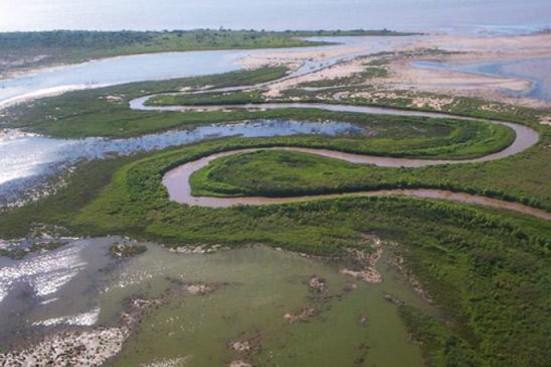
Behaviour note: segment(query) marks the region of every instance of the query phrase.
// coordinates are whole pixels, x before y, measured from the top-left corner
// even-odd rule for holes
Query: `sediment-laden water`
[[[371,364],[423,366],[419,346],[411,342],[397,311],[396,301],[406,302],[432,313],[431,308],[409,285],[389,260],[393,245],[384,248],[383,258],[375,265],[384,282],[369,283],[341,273],[347,264],[339,262],[329,262],[259,246],[231,250],[222,248],[211,254],[170,252],[158,245],[149,245],[146,253],[126,260],[114,259],[107,254],[111,243],[126,241],[117,237],[78,240],[60,249],[43,254],[32,255],[18,262],[1,259],[0,278],[3,292],[0,301],[0,349],[4,351],[25,348],[23,341],[33,336],[38,340],[48,334],[69,331],[67,338],[78,342],[71,330],[81,330],[92,335],[102,330],[112,333],[122,327],[118,317],[127,307],[129,299],[140,299],[158,302],[154,308],[140,317],[141,321],[132,331],[118,356],[111,363],[116,366],[137,365],[190,358],[193,366],[225,365],[235,360],[243,360],[249,363],[306,366],[326,364],[350,364],[362,358]]]
[[[170,199],[182,204],[215,208],[221,208],[240,205],[273,205],[316,200],[352,197],[396,196],[429,199],[438,199],[469,204],[475,204],[493,208],[514,211],[547,220],[551,220],[551,213],[546,211],[518,203],[465,193],[434,189],[397,189],[364,191],[318,195],[312,195],[281,197],[216,197],[196,196],[192,195],[190,177],[196,172],[203,168],[216,159],[236,154],[247,153],[262,150],[284,150],[310,154],[337,159],[358,164],[370,164],[386,166],[394,166],[401,163],[406,168],[410,162],[412,168],[421,165],[429,165],[431,161],[413,160],[405,160],[396,158],[378,157],[332,151],[329,150],[287,147],[273,147],[275,148],[241,149],[217,153],[186,163],[167,172],[163,178],[163,183],[168,192]],[[438,161],[432,161],[432,164],[439,164]]]

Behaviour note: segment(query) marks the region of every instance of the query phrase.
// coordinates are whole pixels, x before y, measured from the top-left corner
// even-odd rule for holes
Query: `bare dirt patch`
[[[285,320],[291,324],[299,322],[306,322],[311,319],[319,315],[319,311],[315,308],[311,307],[303,307],[302,309],[295,313],[286,313],[283,317]]]
[[[326,291],[327,289],[327,283],[325,279],[318,277],[314,275],[310,279],[308,283],[310,289],[318,293],[322,293]]]
[[[230,362],[228,365],[228,367],[253,367],[253,365],[249,363],[242,360],[237,360]]]
[[[146,311],[156,305],[160,304],[160,300],[152,300],[134,299],[129,302],[127,311],[122,314],[119,327],[101,328],[71,329],[47,336],[40,342],[25,349],[0,354],[0,365],[8,367],[25,366],[97,366],[101,365],[121,351],[124,342],[141,319]]]
[[[542,118],[541,118],[539,122],[542,126],[543,125],[551,126],[551,116],[546,116]]]
[[[350,267],[341,269],[340,273],[368,283],[376,284],[377,283],[381,283],[383,280],[382,276],[375,267],[382,256],[383,252],[383,244],[381,240],[377,238],[373,238],[371,241],[372,252],[367,252],[356,249],[349,249],[348,252],[352,260]]]
[[[264,94],[265,97],[270,98],[280,97],[283,91],[299,86],[301,84],[330,80],[336,81],[338,79],[348,77],[361,72],[364,70],[363,61],[358,59],[352,61],[339,63],[315,72],[309,73],[305,75],[294,78],[287,79],[276,83],[270,84]]]
[[[124,343],[148,312],[165,304],[174,296],[184,294],[202,296],[217,290],[218,286],[198,283],[188,284],[175,280],[176,285],[159,298],[150,300],[138,298],[128,300],[125,310],[122,314],[118,326],[109,328],[103,327],[67,328],[62,331],[57,331],[44,337],[41,341],[0,355],[0,366],[10,367],[31,366],[43,367],[50,366],[77,366],[88,367],[101,365],[118,354],[122,349]],[[177,362],[183,364],[183,359]]]

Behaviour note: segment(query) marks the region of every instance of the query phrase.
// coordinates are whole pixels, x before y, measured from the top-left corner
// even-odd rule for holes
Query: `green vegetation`
[[[452,321],[450,326],[440,323],[439,327],[452,334],[460,346],[486,365],[543,365],[548,340],[544,335],[549,321],[546,315],[551,279],[549,269],[549,239],[542,236],[551,229],[549,223],[488,214],[483,210],[434,202],[393,199],[365,199],[343,200],[260,208],[249,207],[217,210],[187,207],[168,202],[160,181],[160,173],[182,161],[201,154],[201,150],[214,142],[176,152],[169,152],[126,167],[117,173],[114,181],[99,200],[84,210],[78,221],[94,225],[109,231],[141,228],[149,235],[177,242],[216,242],[233,243],[261,241],[298,250],[319,253],[333,253],[343,246],[355,246],[361,233],[375,232],[385,238],[399,241],[403,245],[407,261]],[[454,352],[443,354],[445,363],[466,358]],[[515,344],[514,355],[509,354]]]
[[[450,204],[436,201],[393,198],[362,198],[331,200],[278,206],[213,209],[183,206],[169,201],[161,182],[163,173],[183,162],[218,151],[261,144],[256,139],[226,139],[166,151],[126,164],[120,160],[93,162],[71,177],[69,185],[59,193],[43,201],[4,213],[0,218],[0,230],[4,236],[17,228],[24,232],[21,222],[53,222],[64,225],[79,233],[95,234],[118,233],[176,244],[226,244],[263,243],[316,254],[340,254],[343,248],[362,246],[362,234],[374,233],[386,240],[397,241],[407,264],[441,308],[446,320],[432,319],[431,324],[419,323],[411,316],[409,321],[416,336],[424,342],[423,347],[433,366],[447,366],[454,362],[481,361],[471,365],[494,366],[543,366],[550,357],[547,332],[551,326],[548,315],[551,290],[550,223],[526,217],[506,214],[473,206]]]
[[[68,185],[52,196],[19,208],[5,209],[0,216],[0,238],[24,237],[36,223],[61,225],[78,235],[118,234],[164,242],[168,247],[189,244],[236,246],[261,243],[317,255],[343,255],[348,248],[364,248],[366,233],[398,243],[396,253],[440,308],[438,317],[404,303],[399,306],[401,316],[422,348],[429,366],[496,366],[513,367],[546,366],[551,358],[551,307],[551,223],[529,217],[468,205],[453,204],[441,201],[397,198],[343,198],[274,206],[213,209],[180,205],[170,201],[161,181],[165,172],[183,163],[221,151],[250,147],[301,146],[392,156],[460,159],[484,155],[502,149],[514,139],[510,129],[482,122],[341,113],[313,110],[294,110],[168,113],[130,111],[127,102],[145,94],[176,91],[184,87],[251,85],[283,76],[285,68],[267,68],[259,70],[161,82],[149,82],[71,93],[11,108],[12,126],[63,137],[100,136],[129,136],[204,123],[235,121],[256,118],[281,118],[316,121],[330,120],[347,121],[364,126],[372,136],[349,135],[336,137],[310,136],[215,140],[138,157],[88,162],[67,178]],[[341,161],[299,153],[275,150],[236,155],[216,161],[192,177],[194,193],[214,195],[297,195],[383,188],[423,187],[446,188],[519,201],[551,210],[551,170],[547,169],[551,154],[551,130],[540,126],[541,142],[529,151],[500,161],[410,169],[395,169],[355,165]],[[457,99],[443,109],[454,113],[517,121],[535,126],[540,112],[496,104],[498,110],[482,108],[488,104],[474,99]],[[152,102],[164,104],[234,104],[263,101],[258,92],[206,93],[201,95],[162,96]],[[360,104],[381,104],[411,109],[413,97],[405,92],[403,98],[374,100],[351,98],[344,102]],[[111,248],[122,256],[140,249]],[[301,94],[303,98],[319,101],[316,94]],[[181,37],[174,33],[159,33],[170,37]]]
[[[163,81],[134,83],[112,87],[71,92],[59,96],[46,98],[10,107],[5,111],[9,118],[4,127],[22,128],[26,130],[64,138],[69,138],[93,136],[122,137],[139,135],[193,125],[255,118],[255,113],[244,111],[230,115],[222,112],[204,114],[200,112],[180,113],[167,113],[136,111],[131,110],[128,105],[129,100],[148,94],[175,92],[187,87],[196,88],[209,85],[215,88],[222,88],[243,85],[252,85],[283,77],[288,70],[284,67],[268,67],[251,70],[231,72],[223,74]]]
[[[409,330],[413,330],[414,338],[423,345],[423,352],[424,358],[429,366],[453,366],[464,367],[485,366],[490,365],[477,355],[472,345],[452,331],[448,329],[440,322],[434,318],[408,305],[401,305],[399,309],[401,317],[406,323]]]
[[[24,237],[29,233],[35,224],[41,224],[70,227],[72,221],[81,208],[95,198],[110,181],[115,170],[128,162],[130,158],[92,161],[82,165],[72,174],[67,177],[68,185],[56,194],[14,209],[0,209],[0,238],[7,239]]]
[[[303,41],[298,37],[331,36],[392,36],[409,35],[413,33],[404,33],[385,30],[288,31],[282,32],[246,30],[219,30],[199,29],[187,31],[142,32],[130,31],[101,32],[97,31],[70,31],[20,32],[0,33],[0,74],[14,70],[65,63],[75,63],[97,58],[136,54],[175,51],[272,48],[313,46],[323,44],[315,41]]]
[[[517,201],[551,210],[551,188],[546,183],[551,177],[545,167],[551,153],[548,148],[549,135],[544,135],[544,142],[524,153],[505,159],[485,163],[438,166],[419,168],[386,168],[353,164],[339,160],[286,151],[264,151],[231,156],[214,161],[207,167],[195,173],[192,177],[192,187],[195,193],[203,195],[218,196],[235,195],[292,196],[393,188],[435,188],[466,192],[508,200]]]
[[[232,105],[241,105],[249,103],[260,103],[264,102],[264,98],[262,98],[260,91],[238,91],[236,92],[209,92],[197,94],[182,94],[162,95],[156,96],[147,101],[146,105],[151,106],[168,106],[172,105],[181,106],[191,106]]]
[[[0,33],[0,52],[5,66],[0,69],[0,73],[20,69],[64,63],[76,63],[92,59],[124,55],[176,51],[266,48],[293,47],[316,45],[321,43],[298,40],[293,33],[217,30],[196,30],[194,31],[148,32],[134,32],[130,31],[110,32],[76,31],[30,32]]]
[[[363,170],[363,166],[335,159],[318,157],[313,155],[279,150],[272,151],[268,150],[249,153],[243,153],[218,159],[212,162],[205,168],[193,174],[191,178],[192,191],[195,196],[295,196],[307,194],[350,191],[350,187],[354,188],[358,186],[358,182],[368,181],[370,171]]]

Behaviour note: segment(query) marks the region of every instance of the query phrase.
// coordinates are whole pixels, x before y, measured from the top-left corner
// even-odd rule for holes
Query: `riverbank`
[[[167,52],[175,52],[217,50],[303,47],[324,45],[327,43],[300,39],[308,37],[382,36],[399,36],[413,34],[383,30],[361,30],[286,31],[282,32],[273,31],[197,29],[199,30],[149,31],[126,31],[112,32],[90,31],[68,31],[22,32],[0,33],[0,52],[0,76],[5,79],[19,74],[36,72],[40,68],[53,67],[66,64],[72,64],[112,57]]]

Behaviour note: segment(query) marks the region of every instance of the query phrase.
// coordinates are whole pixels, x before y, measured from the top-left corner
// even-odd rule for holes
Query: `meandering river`
[[[114,237],[73,240],[57,250],[32,254],[18,261],[0,257],[0,351],[10,350],[9,344],[63,330],[99,330],[116,327],[128,299],[139,297],[155,299],[174,286],[208,284],[216,289],[211,295],[195,296],[184,292],[149,314],[113,365],[166,365],[186,362],[188,353],[193,353],[194,365],[224,365],[236,355],[228,346],[240,336],[261,335],[266,364],[291,365],[351,365],[367,356],[370,364],[423,366],[420,348],[410,338],[394,304],[388,301],[389,294],[420,308],[429,307],[394,268],[382,262],[377,267],[385,282],[368,285],[340,273],[343,264],[325,263],[293,253],[262,247],[243,248],[211,254],[178,254],[148,243],[146,254],[122,261],[108,256],[111,244],[133,242],[127,239]],[[377,28],[445,30],[455,32],[522,33],[548,26],[551,6],[548,0],[535,0],[528,3],[511,0],[474,1],[430,0],[319,1],[313,7],[311,1],[167,0],[149,2],[98,0],[20,0],[16,6],[10,1],[0,2],[1,30],[31,30],[56,28],[99,29],[148,29],[217,27],[286,29],[291,28]],[[364,132],[360,126],[342,122],[259,121],[197,127],[127,139],[88,138],[77,140],[56,139],[14,130],[0,131],[0,206],[18,197],[20,190],[38,185],[44,178],[82,160],[160,149],[216,137],[239,135],[248,137],[305,134],[343,135]],[[127,56],[47,69],[0,81],[0,108],[15,102],[68,91],[137,81],[167,79],[240,70],[239,58],[262,51],[213,51]],[[401,195],[452,200],[517,211],[547,219],[550,214],[531,207],[472,195],[435,190],[392,190],[291,198],[208,198],[191,196],[188,176],[218,157],[250,151],[238,150],[204,157],[167,173],[164,180],[172,199],[186,204],[219,207],[238,204],[261,205],[355,195]],[[432,164],[464,163],[499,159],[524,151],[537,142],[537,132],[524,126],[498,121],[516,131],[516,142],[501,152],[469,161],[433,161],[364,156],[332,151],[283,147],[279,148],[341,159],[360,164],[417,167]],[[339,111],[429,116],[433,114],[364,107],[295,104],[251,106],[245,108],[313,107]],[[313,274],[323,278],[329,287],[327,304],[316,304],[308,285]],[[305,323],[290,324],[284,316],[310,307],[322,307],[321,314]],[[339,61],[340,57],[328,57],[322,60],[306,61],[296,73],[306,73]],[[394,44],[359,38],[350,41],[371,42],[370,53],[391,50]],[[499,65],[500,71],[531,79],[533,75],[516,72],[518,65]],[[131,108],[144,109],[147,97],[132,101]],[[529,96],[548,98],[536,85]],[[159,360],[160,352],[177,359]],[[186,111],[181,107],[168,107],[163,110]]]
[[[13,202],[22,192],[41,189],[50,176],[80,160],[103,158],[112,155],[123,155],[165,148],[171,146],[192,143],[209,138],[239,135],[252,137],[310,133],[327,134],[338,134],[350,130],[350,124],[322,124],[312,123],[306,124],[293,121],[256,121],[251,123],[199,127],[198,129],[174,131],[136,138],[111,140],[98,138],[76,139],[56,139],[14,130],[0,130],[0,206]],[[94,88],[131,82],[169,79],[220,73],[237,70],[243,67],[239,61],[245,57],[269,53],[271,49],[247,50],[181,52],[126,56],[93,61],[85,63],[38,70],[34,72],[0,80],[0,122],[10,117],[2,114],[1,108],[17,102],[80,89]],[[339,44],[309,48],[309,50],[327,50],[327,56],[314,60],[306,60],[291,76],[303,75],[353,57],[357,52],[374,53],[391,50],[411,41],[411,37],[324,37],[315,39]],[[277,50],[291,54],[304,52],[304,47]],[[333,52],[345,48],[347,52]],[[348,53],[352,46],[356,52]]]
[[[232,155],[268,149],[285,150],[338,159],[357,164],[367,164],[386,167],[424,167],[434,165],[475,163],[501,159],[521,152],[535,145],[539,139],[538,132],[526,126],[508,122],[490,121],[495,124],[504,125],[514,130],[515,134],[515,141],[502,151],[477,158],[464,160],[432,160],[375,156],[341,152],[324,149],[285,147],[238,149],[214,154],[186,163],[167,172],[163,179],[163,183],[167,190],[171,200],[188,205],[218,208],[239,205],[268,205],[344,197],[359,196],[402,196],[418,198],[440,199],[465,203],[482,205],[489,207],[519,212],[547,220],[551,220],[551,213],[522,204],[464,193],[430,189],[407,189],[362,191],[354,193],[349,193],[271,198],[272,197],[233,197],[229,198],[193,196],[190,183],[191,175],[203,168],[216,159]],[[410,115],[409,111],[404,111],[387,108],[381,108],[341,105],[311,104],[290,104],[267,104],[234,106],[230,108],[258,108],[262,109],[279,108],[316,108],[337,111],[399,115]],[[147,100],[134,101],[133,108],[145,108],[149,109],[164,108],[187,110],[209,108],[213,109],[228,108],[228,106],[190,107],[179,106],[169,107],[147,107],[142,104]],[[417,116],[439,117],[451,115],[420,112],[413,112]],[[470,120],[464,117],[459,119]]]
[[[191,130],[174,131],[126,139],[111,139],[91,138],[76,140],[63,140],[9,131],[0,136],[0,151],[4,151],[0,166],[6,168],[0,179],[0,191],[4,206],[16,199],[25,187],[34,184],[38,173],[51,172],[52,168],[67,167],[83,159],[98,159],[114,154],[122,155],[152,150],[199,141],[207,138],[238,135],[247,137],[304,134],[338,135],[343,133],[360,132],[361,128],[352,124],[339,122],[255,121],[236,124],[202,126]],[[186,52],[187,68],[179,65],[183,53],[131,56],[105,60],[50,70],[35,75],[6,81],[8,87],[0,98],[6,104],[12,103],[14,99],[25,99],[31,96],[50,92],[52,88],[71,89],[71,81],[81,82],[95,74],[98,78],[98,82],[91,82],[90,87],[141,80],[203,74],[231,70],[238,67],[236,61],[244,55],[244,51]],[[432,165],[482,162],[501,159],[521,152],[538,143],[539,135],[535,130],[523,125],[502,121],[492,121],[491,123],[507,126],[515,131],[515,141],[502,151],[474,159],[464,160],[432,160],[368,156],[316,149],[291,148],[298,151],[345,160],[350,162],[391,167],[420,167]],[[290,202],[309,198],[232,198],[220,199],[192,197],[188,176],[219,155],[213,155],[177,168],[166,175],[164,182],[173,200],[188,204],[220,207],[241,204],[253,205]],[[396,195],[444,199],[514,210],[549,220],[549,214],[544,211],[526,206],[477,196],[434,190],[389,190],[357,194],[364,195]],[[470,118],[438,113],[410,111],[388,108],[342,105],[296,103],[231,106],[231,108],[256,109],[301,108],[315,108],[332,111],[408,116],[449,117],[464,121]],[[130,108],[136,110],[170,112],[185,112],[191,110],[221,110],[229,106],[151,106],[146,103],[152,96],[145,96],[130,101]],[[359,38],[344,38],[344,45],[330,46],[335,48],[368,43],[373,51],[390,50],[401,42],[390,42],[380,37],[363,37]],[[304,74],[339,62],[343,57],[329,56],[316,62],[306,61],[293,75]],[[131,73],[121,78],[116,70],[128,64],[146,66],[161,60],[172,66],[161,72],[158,67],[145,67],[143,72]],[[58,73],[67,77],[58,81]],[[22,149],[27,152],[23,155],[19,154]],[[236,153],[228,152],[221,155]]]

